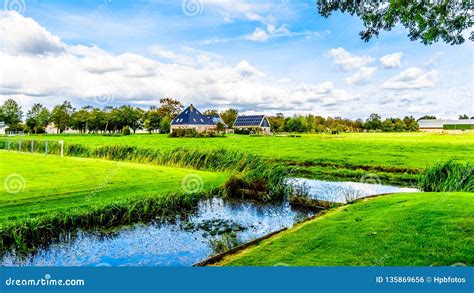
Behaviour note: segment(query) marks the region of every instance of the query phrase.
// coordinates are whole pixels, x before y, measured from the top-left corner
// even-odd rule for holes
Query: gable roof
[[[191,104],[189,107],[188,107],[172,120],[171,125],[214,125],[216,124],[212,119],[210,116],[203,115],[202,113]]]
[[[258,127],[262,126],[262,122],[266,121],[265,125],[269,122],[266,119],[265,115],[249,115],[247,116],[238,116],[236,120],[233,125],[233,127]],[[269,126],[263,125],[263,127],[267,127]]]

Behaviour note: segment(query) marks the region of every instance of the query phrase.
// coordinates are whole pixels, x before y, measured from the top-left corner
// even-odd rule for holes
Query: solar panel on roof
[[[264,116],[265,115],[250,115],[248,116],[239,116],[236,121],[235,120],[234,126],[254,126],[252,127],[260,126],[260,124]]]

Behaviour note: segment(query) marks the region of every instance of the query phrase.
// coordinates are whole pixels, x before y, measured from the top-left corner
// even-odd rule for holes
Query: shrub
[[[464,164],[453,161],[450,161],[441,163],[427,168],[419,179],[419,188],[424,191],[445,192],[455,191],[462,192],[474,192],[474,166],[469,163]]]
[[[122,129],[122,135],[130,135],[131,133],[130,128],[128,126],[124,126]]]

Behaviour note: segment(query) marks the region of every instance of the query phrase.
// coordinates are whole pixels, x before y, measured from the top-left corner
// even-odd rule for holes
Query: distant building
[[[218,118],[209,116],[203,114],[191,104],[191,105],[174,118],[171,123],[171,127],[170,131],[172,132],[178,129],[193,129],[197,131],[197,132],[214,131],[218,128],[216,125],[218,121]]]
[[[48,134],[59,134],[58,128],[56,127],[54,123],[49,123],[45,128],[45,133]],[[77,134],[81,132],[78,130],[74,130],[68,127],[61,133],[64,134]]]
[[[0,122],[0,135],[5,135],[6,133],[7,126],[4,124],[6,123]]]
[[[252,132],[259,133],[269,134],[271,133],[270,124],[266,116],[264,115],[249,115],[245,116],[243,115],[239,115],[233,125],[234,130],[247,130]]]
[[[474,131],[474,119],[447,120],[439,119],[423,119],[418,121],[419,130],[425,132],[455,132],[470,131]]]

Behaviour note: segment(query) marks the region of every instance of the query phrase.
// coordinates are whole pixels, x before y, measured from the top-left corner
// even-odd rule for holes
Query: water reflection
[[[420,190],[413,188],[407,188],[376,184],[372,184],[357,182],[335,182],[298,178],[291,178],[289,183],[302,189],[308,193],[309,197],[316,199],[329,201],[333,202],[344,203],[363,197],[371,195],[375,195],[389,193],[418,192]]]

